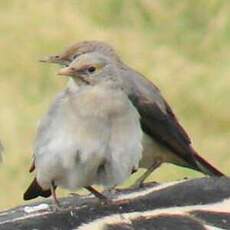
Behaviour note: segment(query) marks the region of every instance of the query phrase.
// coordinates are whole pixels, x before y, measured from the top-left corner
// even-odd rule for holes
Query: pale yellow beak
[[[63,68],[59,70],[57,74],[59,75],[66,76],[72,76],[74,73],[74,69],[69,67],[65,67],[67,68]]]

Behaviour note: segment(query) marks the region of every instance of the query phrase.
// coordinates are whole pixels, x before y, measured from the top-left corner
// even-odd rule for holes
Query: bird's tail
[[[28,200],[33,199],[39,196],[46,197],[52,196],[51,195],[51,190],[43,190],[39,184],[38,185],[37,181],[35,177],[34,179],[24,194],[23,197],[24,200]]]
[[[210,176],[226,176],[223,173],[216,168],[203,158],[191,147],[191,150],[193,154],[194,159],[196,163],[197,167],[198,170],[203,173]]]

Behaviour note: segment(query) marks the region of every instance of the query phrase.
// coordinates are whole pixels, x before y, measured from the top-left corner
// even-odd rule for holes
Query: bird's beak
[[[39,62],[46,63],[58,63],[59,59],[59,57],[55,56],[47,56],[49,57],[45,57],[39,60]]]
[[[65,68],[63,68],[59,70],[57,74],[59,75],[66,76],[71,76],[75,73],[74,72],[73,68],[67,67]]]

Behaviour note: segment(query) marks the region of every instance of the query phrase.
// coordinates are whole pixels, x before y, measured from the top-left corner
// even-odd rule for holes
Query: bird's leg
[[[96,190],[96,189],[91,186],[86,186],[85,188],[89,191],[96,197],[101,201],[104,203],[110,203],[110,200],[105,196],[101,193]]]
[[[143,187],[144,182],[147,177],[157,168],[162,164],[162,161],[161,160],[157,160],[151,165],[150,169],[149,167],[146,172],[140,177],[139,177],[132,187],[134,188],[138,188]]]
[[[53,180],[51,183],[51,189],[50,187],[51,191],[51,192],[53,200],[54,206],[55,208],[53,209],[58,210],[62,210],[62,208],[57,198],[55,190],[55,185]]]
[[[116,193],[121,191],[121,189],[117,188],[116,189],[117,185],[115,185],[110,188],[105,189],[104,192],[106,194],[112,195],[116,194]]]

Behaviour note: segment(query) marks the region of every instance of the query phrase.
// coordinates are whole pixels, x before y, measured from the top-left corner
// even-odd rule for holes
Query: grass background
[[[55,94],[65,86],[65,82],[56,76],[58,66],[42,65],[36,61],[41,57],[59,52],[65,47],[77,41],[88,40],[103,40],[112,44],[127,63],[147,76],[158,86],[192,137],[195,148],[205,157],[228,175],[230,174],[230,153],[229,149],[230,129],[230,110],[229,106],[230,90],[230,2],[226,0],[197,0],[193,1],[163,0],[156,1],[148,0],[135,0],[131,1],[115,0],[68,0],[64,1],[56,0],[20,0],[0,1],[0,29],[1,33],[0,44],[0,136],[6,148],[5,161],[0,167],[0,209],[9,208],[23,203],[22,195],[32,177],[28,172],[31,160],[33,138],[35,134],[38,120],[46,111]],[[192,171],[173,166],[165,165],[155,172],[151,179],[159,181],[169,181],[185,177],[193,177],[202,175]],[[60,191],[60,196],[68,193]]]

